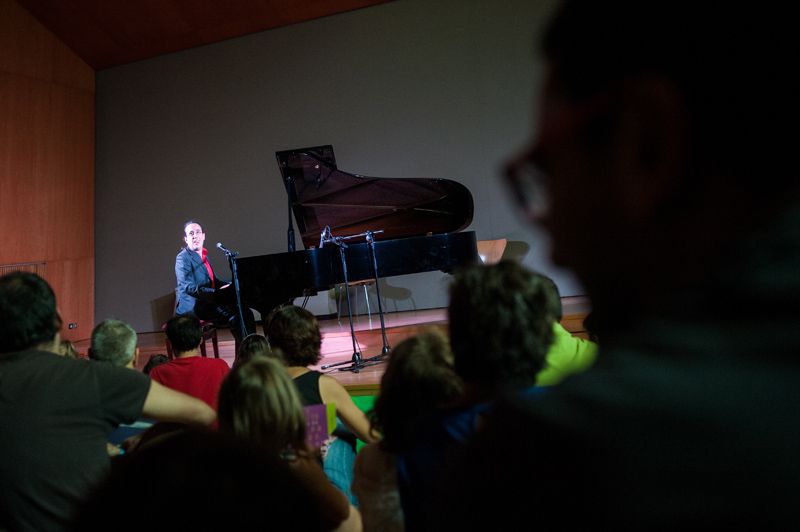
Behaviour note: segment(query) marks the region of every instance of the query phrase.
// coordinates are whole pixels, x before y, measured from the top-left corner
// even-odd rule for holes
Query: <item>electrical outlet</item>
[[[75,329],[79,326],[78,325],[77,323],[69,323],[68,325],[68,329],[71,330]]]

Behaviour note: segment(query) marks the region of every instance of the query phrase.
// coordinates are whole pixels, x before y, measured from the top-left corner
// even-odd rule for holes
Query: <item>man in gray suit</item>
[[[175,269],[177,281],[176,298],[177,296],[176,315],[191,314],[202,320],[229,325],[238,345],[241,338],[240,320],[236,306],[220,304],[216,301],[215,294],[218,290],[229,290],[230,282],[217,278],[207,255],[207,251],[204,247],[205,235],[201,226],[196,220],[190,220],[184,224],[184,247],[176,256]],[[254,317],[250,308],[242,308],[247,333],[255,331]]]

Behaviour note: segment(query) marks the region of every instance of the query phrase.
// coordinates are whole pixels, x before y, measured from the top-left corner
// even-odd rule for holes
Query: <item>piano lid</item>
[[[376,240],[394,239],[427,234],[439,234],[460,231],[471,223],[473,215],[473,200],[470,191],[463,185],[454,181],[440,178],[390,178],[368,177],[343,171],[337,168],[332,145],[277,151],[276,156],[304,247],[308,249],[319,245],[320,233],[328,225],[335,236],[347,236],[371,230],[385,232],[375,235]]]

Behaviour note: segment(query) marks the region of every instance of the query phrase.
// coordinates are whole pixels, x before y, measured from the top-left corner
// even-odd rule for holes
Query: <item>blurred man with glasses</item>
[[[797,526],[800,488],[800,363],[797,333],[800,319],[800,202],[796,141],[798,85],[792,72],[800,42],[788,4],[651,1],[565,1],[551,23],[542,44],[548,67],[537,136],[507,168],[506,178],[525,216],[551,233],[553,262],[573,270],[587,289],[600,342],[598,364],[535,398],[513,398],[497,408],[445,484],[438,519],[449,528],[515,530],[541,525],[572,529],[678,529],[700,526],[785,530]]]

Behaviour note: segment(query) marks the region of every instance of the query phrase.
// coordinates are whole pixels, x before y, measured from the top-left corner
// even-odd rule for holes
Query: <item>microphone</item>
[[[320,243],[319,248],[323,248],[324,244],[331,241],[332,236],[331,233],[330,226],[325,226],[325,227],[321,233],[320,238]]]
[[[226,255],[234,257],[239,255],[239,253],[238,252],[234,252],[228,249],[220,242],[216,243],[216,247],[225,253]]]

